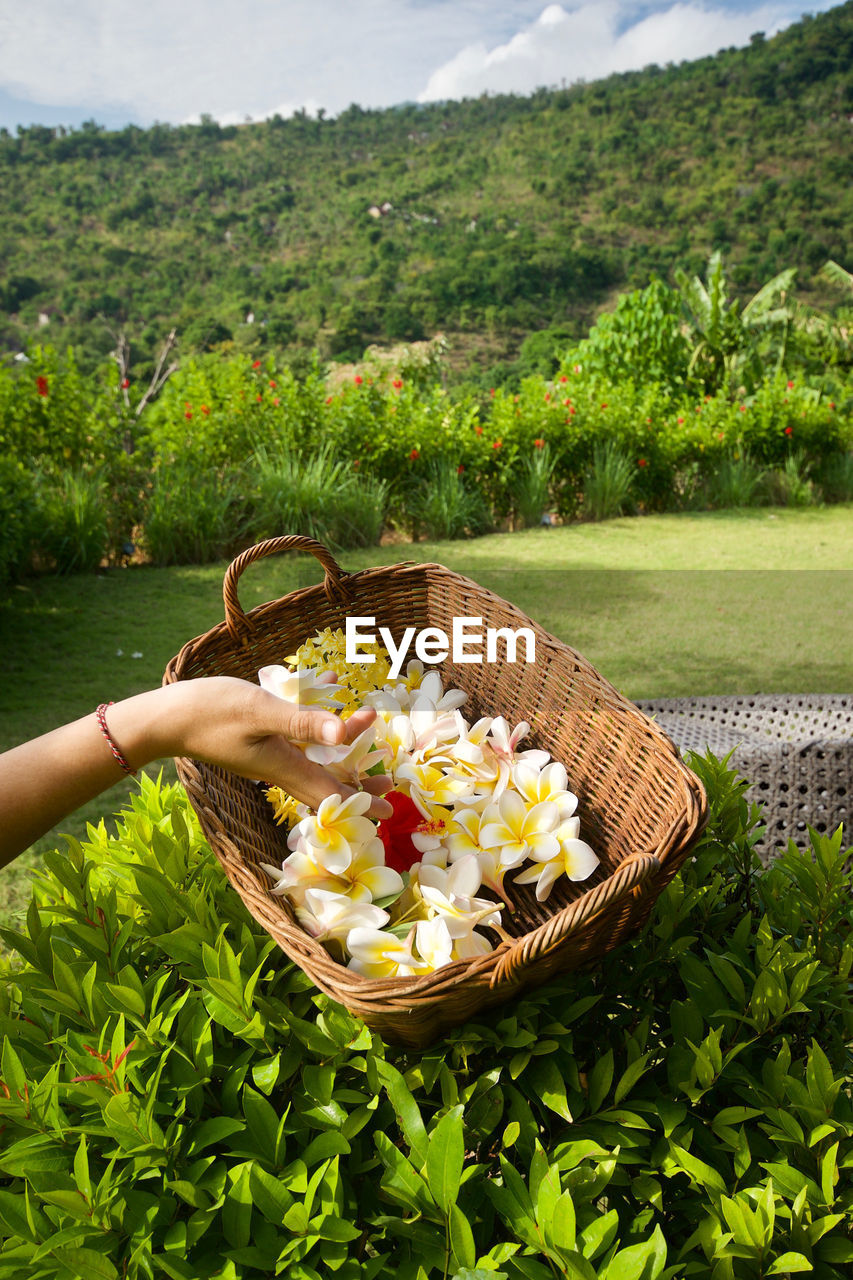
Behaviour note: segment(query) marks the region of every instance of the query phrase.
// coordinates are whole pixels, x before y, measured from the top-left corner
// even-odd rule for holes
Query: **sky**
[[[33,124],[77,126],[90,118],[111,129],[134,123],[144,127],[157,121],[179,124],[211,115],[222,123],[240,123],[304,109],[334,115],[354,102],[365,108],[510,92],[526,94],[541,86],[556,87],[658,63],[679,62],[747,43],[755,31],[770,36],[807,12],[814,14],[833,7],[834,0],[815,0],[805,11],[801,0],[562,0],[559,4],[534,0],[0,0],[0,125],[10,130]]]

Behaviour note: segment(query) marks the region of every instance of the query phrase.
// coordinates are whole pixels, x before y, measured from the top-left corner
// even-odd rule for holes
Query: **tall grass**
[[[708,478],[708,495],[711,506],[719,508],[742,508],[758,505],[762,499],[763,485],[765,475],[764,471],[745,451],[734,453],[723,459],[717,471]]]
[[[838,452],[826,458],[816,473],[824,499],[830,502],[853,502],[853,452]]]
[[[414,535],[423,532],[431,539],[444,540],[476,535],[488,531],[492,524],[491,514],[484,498],[480,492],[468,488],[458,467],[448,459],[442,458],[431,464],[418,488],[410,491],[407,503],[407,517]]]
[[[813,505],[818,501],[819,495],[810,473],[810,466],[802,451],[796,451],[787,456],[783,467],[772,471],[767,474],[765,482],[766,491],[770,502],[776,505],[801,507]]]
[[[283,534],[301,533],[339,548],[374,545],[379,542],[388,504],[388,485],[379,480],[360,476],[349,460],[335,458],[330,448],[325,447],[310,455],[298,455],[286,449],[270,450],[263,447],[257,450],[250,465],[249,476],[252,492],[250,526],[252,539],[258,540]]]
[[[143,549],[153,562],[159,565],[202,564],[228,556],[245,537],[246,524],[244,479],[240,475],[214,470],[200,471],[188,464],[179,464],[157,470],[148,499],[141,537]]]
[[[97,475],[75,471],[67,471],[56,475],[45,473],[36,477],[36,494],[37,550],[44,564],[59,573],[86,572],[96,568],[106,555],[109,544],[108,514],[104,484]]]
[[[634,475],[631,461],[612,441],[595,447],[592,465],[584,479],[582,513],[593,520],[609,519],[620,515],[628,508]]]
[[[513,508],[525,528],[535,527],[541,524],[543,515],[548,511],[551,491],[551,485],[557,461],[547,443],[534,449],[534,454],[522,461],[513,480]]]

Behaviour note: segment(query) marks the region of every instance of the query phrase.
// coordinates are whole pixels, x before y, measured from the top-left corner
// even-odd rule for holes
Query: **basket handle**
[[[570,904],[533,932],[518,940],[499,960],[493,972],[490,983],[493,987],[506,980],[514,980],[530,964],[565,941],[598,913],[617,904],[660,868],[660,861],[656,855],[636,855],[626,860],[615,873],[575,902]]]
[[[243,572],[253,563],[270,555],[291,550],[302,551],[312,554],[321,564],[325,572],[324,589],[330,601],[341,601],[349,595],[345,580],[349,575],[338,565],[328,548],[313,539],[298,535],[272,538],[250,547],[234,559],[226,571],[223,583],[223,592],[226,626],[231,637],[237,641],[243,640],[252,632],[252,625],[239,602],[237,584]]]

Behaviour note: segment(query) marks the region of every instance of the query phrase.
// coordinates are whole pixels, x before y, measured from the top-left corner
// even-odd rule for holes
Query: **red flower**
[[[278,407],[280,404],[280,399],[276,397],[273,401],[274,406]]]
[[[353,462],[353,469],[359,469],[360,465],[360,460],[356,458]]]
[[[275,389],[277,384],[275,380],[270,380],[269,383],[269,387],[273,389]]]
[[[261,402],[263,398],[261,393],[257,393],[256,400],[259,402]]]
[[[396,379],[392,381],[392,386],[395,390],[399,390],[403,388],[403,383],[401,379]]]
[[[492,447],[495,451],[502,447],[502,439],[498,439],[493,442]]]
[[[412,842],[411,836],[425,821],[424,816],[408,796],[392,790],[386,793],[384,798],[388,800],[393,810],[392,816],[378,823],[378,834],[384,846],[386,865],[401,873],[409,870],[414,863],[420,861],[421,855]]]
[[[571,398],[567,398],[564,402],[565,407],[569,407],[571,404]]]
[[[560,377],[560,382],[563,383],[567,382],[568,380],[567,376],[565,374]]]
[[[793,389],[795,385],[793,381],[788,381],[787,384],[787,389]]]
[[[354,380],[355,385],[363,385],[363,379],[361,375],[355,375]]]
[[[716,437],[720,440],[724,440],[724,433],[722,432],[718,432]]]
[[[652,423],[652,419],[650,416],[646,421],[648,425],[651,425]]]
[[[419,451],[417,448],[413,448],[408,456],[410,460],[415,461],[419,456]]]
[[[187,420],[191,420],[193,415],[191,410],[187,408],[184,415]]]
[[[326,405],[330,405],[333,401],[333,397],[331,395],[326,398],[325,404],[326,402]]]
[[[601,409],[603,410],[607,408],[608,406],[607,402],[603,402],[601,405]]]
[[[702,409],[702,405],[697,404],[696,409],[696,413],[701,413]]]
[[[126,376],[122,381],[121,386],[123,389],[127,389],[130,384],[129,380]]]
[[[545,442],[543,438],[537,438],[533,441],[535,448],[540,449],[544,448]]]
[[[575,415],[576,411],[575,407],[572,406],[569,410],[570,415]]]
[[[207,405],[203,404],[200,408],[200,410],[204,416],[209,416],[210,410]]]
[[[679,425],[683,425],[684,421],[684,417],[678,417],[677,421]]]
[[[482,426],[478,425],[475,428],[475,432],[478,436],[482,436],[484,430]]]
[[[784,433],[785,434],[789,436],[793,434],[793,427],[789,426],[785,428]]]
[[[464,464],[460,463],[457,468],[457,475],[461,475],[465,470]]]
[[[495,388],[491,388],[490,391],[490,397],[494,397],[496,393]]]
[[[549,402],[551,397],[550,393],[546,393],[544,398],[546,402]]]
[[[834,402],[829,402],[829,406],[828,404],[829,409],[834,410],[836,406]]]
[[[517,403],[519,402],[520,396],[516,394],[514,397],[514,402]]]
[[[48,396],[49,390],[47,378],[41,375],[36,378],[36,386],[38,395],[44,397]]]
[[[255,362],[254,360],[252,367],[253,369],[257,369],[261,367],[261,362],[260,360],[256,360]]]
[[[740,405],[739,407],[739,411],[741,412],[745,412],[746,410],[746,406],[744,405]]]
[[[637,464],[639,467],[643,468],[647,466],[647,460],[644,458],[639,458]]]

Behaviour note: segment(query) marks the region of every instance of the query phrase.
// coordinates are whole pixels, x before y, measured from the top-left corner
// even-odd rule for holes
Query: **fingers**
[[[308,760],[299,748],[284,739],[271,739],[267,753],[262,762],[264,781],[281,787],[291,795],[314,810],[330,795],[339,794],[343,800],[356,793],[354,787],[346,785],[319,765]],[[392,816],[393,811],[390,803],[382,798],[382,794],[391,787],[391,779],[382,776],[365,779],[364,790],[372,797],[367,816],[379,821]]]

